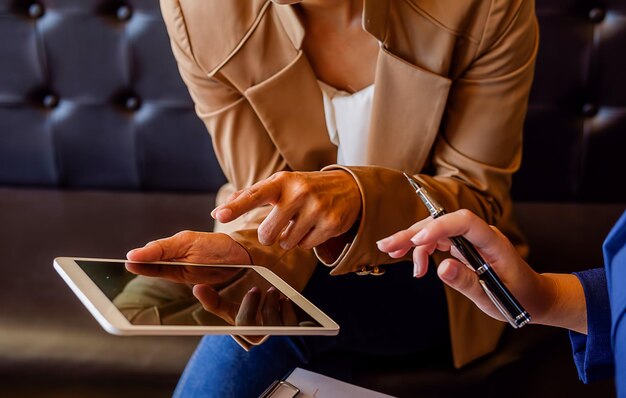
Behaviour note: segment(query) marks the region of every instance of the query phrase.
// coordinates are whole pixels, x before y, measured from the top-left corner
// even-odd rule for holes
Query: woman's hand
[[[223,223],[232,221],[254,208],[270,204],[273,208],[270,213],[260,225],[258,229],[258,237],[261,244],[270,245],[278,240],[283,248],[288,250],[298,246],[309,249],[348,231],[357,220],[361,209],[361,198],[359,188],[351,175],[340,170],[313,172],[279,172],[266,179],[248,188],[233,194],[226,203],[216,208],[212,213],[213,218]]]
[[[127,260],[144,262],[155,261],[174,261],[207,264],[251,264],[251,260],[246,250],[227,234],[190,231],[181,231],[173,236],[149,242],[144,247],[133,249],[127,253]]]
[[[170,237],[150,242],[141,248],[134,249],[127,253],[127,259],[131,261],[149,262],[158,261],[170,261],[206,264],[251,264],[251,260],[246,250],[229,236],[221,233],[211,233],[188,231],[182,231]],[[181,283],[197,284],[202,283],[214,285],[222,283],[235,276],[239,269],[199,267],[195,266],[176,266],[152,264],[128,263],[125,267],[131,272],[146,276],[159,277]]]
[[[476,215],[467,210],[460,210],[435,219],[427,218],[408,228],[378,242],[379,249],[395,258],[404,256],[413,246],[414,273],[417,278],[426,274],[430,256],[435,250],[450,251],[454,257],[441,262],[437,270],[438,275],[442,281],[471,299],[482,311],[496,319],[506,320],[487,296],[478,281],[478,276],[469,266],[463,257],[451,244],[448,237],[463,236],[472,242],[483,258],[491,265],[503,282],[531,315],[534,323],[538,323],[564,327],[581,332],[586,333],[586,312],[584,295],[580,284],[574,275],[538,274],[521,258],[511,243],[497,228],[488,225]]]
[[[224,298],[217,292],[209,286],[204,284],[194,286],[193,291],[194,296],[199,300],[205,310],[219,316],[227,322],[233,325],[242,326],[293,326],[298,325],[298,322],[295,310],[290,300],[285,297],[274,287],[270,287],[264,294],[259,287],[252,287],[245,295],[240,303],[235,302]]]
[[[298,322],[295,310],[290,300],[282,296],[276,288],[270,287],[265,293],[265,298],[260,287],[252,287],[245,295],[240,303],[223,298],[210,285],[202,284],[193,286],[193,293],[205,310],[218,316],[230,324],[238,326],[297,326]],[[245,339],[252,344],[259,344],[267,336],[259,335],[246,335]]]

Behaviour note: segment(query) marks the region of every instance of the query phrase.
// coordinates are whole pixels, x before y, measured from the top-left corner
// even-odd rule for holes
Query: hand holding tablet
[[[54,267],[103,327],[110,333],[124,335],[169,335],[230,334],[254,336],[267,335],[336,335],[339,330],[339,326],[280,278],[264,267],[245,265],[212,265],[181,263],[142,263],[123,260],[72,258],[55,258]],[[245,284],[237,283],[245,278]]]

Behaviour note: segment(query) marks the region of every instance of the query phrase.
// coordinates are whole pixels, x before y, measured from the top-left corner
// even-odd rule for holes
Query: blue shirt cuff
[[[586,383],[602,379],[613,377],[614,373],[614,364],[613,351],[611,345],[611,329],[610,308],[607,287],[605,269],[599,268],[575,273],[581,283],[585,294],[587,313],[588,331],[586,335],[570,331],[570,338],[574,359],[580,380]]]

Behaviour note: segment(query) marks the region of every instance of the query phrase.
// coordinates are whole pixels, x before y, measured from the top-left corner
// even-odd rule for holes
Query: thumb
[[[485,294],[479,282],[478,276],[463,263],[455,259],[447,259],[442,261],[437,270],[438,275],[442,281],[452,288],[460,292],[471,300],[481,308],[490,303],[489,299]]]
[[[153,241],[148,243],[143,247],[133,249],[128,252],[126,256],[128,260],[135,261],[147,262],[152,261],[158,261],[163,260],[163,250],[160,245],[157,241]]]
[[[133,261],[143,261],[147,262],[154,261],[171,261],[187,257],[189,247],[193,244],[196,234],[191,231],[181,231],[173,236],[149,242],[144,247],[133,249],[127,253],[127,259]]]

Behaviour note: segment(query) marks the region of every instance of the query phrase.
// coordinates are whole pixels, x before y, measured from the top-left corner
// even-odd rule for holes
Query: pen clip
[[[479,279],[480,284],[487,295],[496,307],[512,327],[516,329],[526,324],[527,322],[520,325],[517,324],[515,319],[511,315],[500,301],[491,291],[487,285],[484,281]]]

